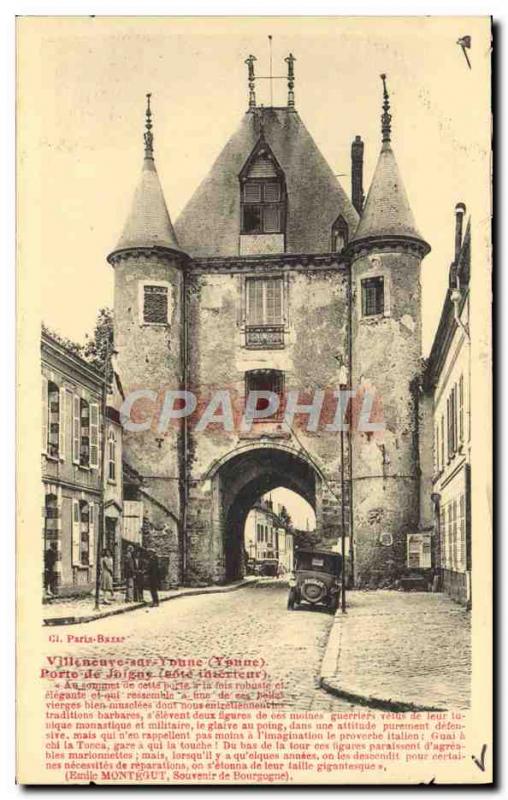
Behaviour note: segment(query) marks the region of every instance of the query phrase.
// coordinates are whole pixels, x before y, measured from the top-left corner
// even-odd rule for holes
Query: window
[[[332,252],[336,252],[340,253],[348,244],[348,226],[342,216],[338,218],[332,227],[332,243],[331,248]]]
[[[90,405],[86,400],[82,399],[80,401],[80,441],[79,460],[80,466],[84,466],[88,467],[90,464]]]
[[[462,444],[464,440],[464,386],[463,375],[461,375],[459,380],[458,389],[458,393],[459,419],[458,423],[459,433],[459,443]]]
[[[255,180],[248,180],[243,184],[242,211],[242,234],[251,234],[283,233],[284,229],[285,215],[285,203],[283,199],[284,191],[281,181],[272,179],[259,179]]]
[[[435,440],[434,463],[434,469],[436,473],[440,471],[440,437],[439,424],[436,424],[435,429]]]
[[[99,407],[97,403],[91,403],[77,395],[73,396],[73,462],[81,467],[88,468],[88,467],[97,469],[99,465]]]
[[[384,312],[384,280],[381,276],[379,277],[368,278],[361,281],[362,293],[362,316],[369,316],[382,315]]]
[[[150,324],[168,324],[168,287],[160,285],[143,285],[143,322]]]
[[[440,447],[440,464],[442,470],[444,468],[445,460],[445,432],[444,415],[441,415],[441,423],[440,428],[441,426]]]
[[[430,534],[410,534],[407,538],[407,567],[415,569],[427,569],[431,568],[431,538]]]
[[[95,543],[95,504],[84,500],[73,499],[72,536],[72,562],[74,566],[86,567],[90,566],[94,563]]]
[[[116,439],[114,431],[110,430],[108,437],[108,480],[115,482],[116,480]]]
[[[42,452],[52,458],[64,460],[65,456],[65,390],[57,385],[54,381],[50,380],[43,376],[42,385]]]
[[[280,419],[282,416],[282,400],[284,385],[284,373],[278,370],[262,369],[264,370],[252,370],[245,373],[245,386],[246,398],[251,391],[260,391],[273,392],[279,396],[279,403],[277,411],[269,417],[260,418],[254,418],[254,422],[260,422]],[[269,404],[268,400],[259,398],[256,407],[255,411],[261,411],[268,408]]]
[[[283,325],[283,277],[273,277],[269,278],[246,278],[246,308],[247,326],[258,326]]]

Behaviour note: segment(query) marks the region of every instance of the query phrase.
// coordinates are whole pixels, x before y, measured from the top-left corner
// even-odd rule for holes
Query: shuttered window
[[[80,464],[80,397],[77,395],[73,395],[73,407],[72,430],[72,459],[74,464]]]
[[[47,454],[48,438],[48,381],[46,377],[42,375],[42,441],[41,445],[42,453]]]
[[[458,387],[459,397],[458,401],[459,409],[459,419],[458,423],[459,433],[459,442],[462,444],[464,441],[464,384],[463,375],[461,375],[459,381]]]
[[[116,439],[114,431],[110,430],[108,438],[108,480],[112,481],[112,482],[116,481]]]
[[[79,462],[80,466],[89,467],[90,465],[90,405],[86,400],[82,399],[80,401],[80,414],[79,418],[80,424],[80,431]]]
[[[247,278],[246,283],[247,305],[247,325],[255,326],[266,325],[283,325],[283,277],[274,277],[272,278]]]
[[[143,288],[143,322],[151,324],[168,324],[168,286],[146,285]]]
[[[95,532],[96,526],[95,524],[98,507],[97,503],[89,502],[89,519],[88,542],[88,562],[90,566],[94,564],[95,556]]]
[[[93,402],[90,406],[90,446],[89,450],[90,458],[89,464],[91,468],[97,469],[99,465],[99,405]]]
[[[59,458],[60,434],[60,389],[54,382],[48,381],[48,433],[47,454],[53,458]]]
[[[80,501],[74,498],[72,501],[72,562],[73,566],[79,566],[81,562],[80,561]]]
[[[65,451],[66,433],[66,399],[67,395],[65,389],[60,387],[59,408],[59,456],[60,460],[64,461],[66,455]]]
[[[247,234],[282,233],[284,229],[286,205],[284,199],[284,190],[281,180],[265,180],[260,178],[255,180],[248,180],[243,184],[242,197],[242,210],[241,232]]]

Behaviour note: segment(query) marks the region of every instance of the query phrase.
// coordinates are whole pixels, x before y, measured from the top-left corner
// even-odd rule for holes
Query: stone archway
[[[318,504],[316,500],[321,482],[319,474],[313,465],[301,456],[293,451],[266,446],[249,449],[232,456],[218,468],[213,478],[215,484],[213,494],[214,502],[220,506],[214,509],[213,517],[216,523],[213,532],[215,549],[223,566],[223,580],[228,582],[236,580],[243,576],[243,540],[245,521],[250,510],[258,498],[279,486],[292,490],[304,498],[316,512]]]

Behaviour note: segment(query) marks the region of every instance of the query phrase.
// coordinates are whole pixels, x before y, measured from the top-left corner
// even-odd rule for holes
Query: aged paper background
[[[92,328],[93,320],[75,312],[75,304],[104,306],[108,301],[105,256],[117,236],[139,167],[139,131],[126,114],[148,89],[159,97],[156,121],[159,153],[163,145],[170,159],[161,177],[173,220],[212,159],[208,154],[195,166],[178,160],[190,128],[178,129],[177,120],[164,121],[163,114],[178,116],[178,98],[195,78],[188,71],[194,57],[200,58],[200,41],[213,42],[218,64],[209,65],[211,73],[236,69],[241,75],[233,97],[225,86],[213,108],[208,85],[202,85],[202,114],[214,127],[212,156],[223,142],[247,104],[242,59],[253,49],[260,53],[268,30],[280,44],[280,52],[306,53],[305,67],[300,63],[300,98],[306,83],[322,86],[326,60],[319,57],[319,51],[341,46],[342,37],[359,52],[357,61],[344,64],[344,74],[327,77],[321,92],[308,89],[299,106],[312,132],[321,114],[325,156],[334,137],[346,148],[357,128],[375,143],[379,116],[378,85],[364,103],[362,84],[370,79],[371,65],[362,58],[364,42],[376,40],[379,50],[393,46],[389,59],[399,59],[397,45],[416,35],[426,39],[425,56],[407,64],[408,79],[405,87],[398,86],[397,116],[402,116],[410,91],[428,92],[427,115],[439,115],[443,138],[451,137],[449,116],[457,115],[458,84],[441,65],[440,54],[461,28],[472,36],[474,67],[468,77],[467,100],[476,113],[463,117],[462,139],[446,146],[457,153],[454,198],[467,200],[472,222],[473,251],[471,328],[472,332],[473,406],[484,411],[473,416],[473,611],[472,709],[468,715],[468,759],[454,766],[436,762],[434,774],[422,773],[420,769],[396,764],[376,782],[417,783],[434,779],[438,783],[487,782],[493,773],[489,757],[483,773],[473,763],[485,744],[492,755],[492,593],[491,402],[490,223],[491,211],[490,20],[486,18],[275,18],[267,22],[262,18],[101,18],[18,19],[18,309],[18,529],[17,533],[18,685],[18,781],[22,783],[52,782],[43,763],[44,688],[38,677],[41,658],[46,654],[48,630],[42,627],[40,544],[42,497],[40,479],[40,322],[69,319],[69,334],[82,338],[83,330]],[[412,177],[411,162],[418,152],[419,172],[428,152],[439,148],[418,120],[401,134],[401,120],[395,117],[398,156],[417,220],[435,250],[426,266],[424,314],[428,313],[426,351],[432,339],[446,281],[446,255],[438,260],[435,251],[450,252],[449,208],[444,208],[442,229],[427,230],[424,208],[440,204],[439,171],[424,181]],[[358,116],[345,129],[324,133],[327,115],[322,112],[333,84],[357,83]],[[66,149],[90,198],[101,188],[96,204],[99,219],[82,218],[83,206],[62,190],[62,175],[55,171],[50,149]],[[132,75],[128,58],[121,62],[122,44],[142,48],[147,61],[163,40],[169,59],[155,87],[151,66]],[[103,69],[110,58],[119,58],[113,71],[115,84],[102,85]],[[76,51],[84,69],[65,70],[66,52]],[[367,182],[377,153],[371,147],[366,168]],[[305,775],[304,782],[327,782],[326,775]],[[114,154],[123,147],[132,172]],[[439,94],[440,108],[433,107],[433,87]],[[83,125],[86,148],[75,133]],[[68,219],[77,213],[80,225],[68,225]],[[355,782],[355,776],[342,774],[340,782]],[[135,85],[123,94],[122,82]],[[76,241],[76,228],[80,227],[84,236]],[[121,629],[129,623],[125,614]]]

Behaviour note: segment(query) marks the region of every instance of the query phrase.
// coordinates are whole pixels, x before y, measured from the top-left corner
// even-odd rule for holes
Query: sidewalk
[[[322,664],[320,681],[322,688],[331,693],[358,703],[395,711],[433,709],[437,710],[462,709],[469,707],[471,660],[471,646],[470,613],[443,594],[378,590],[370,592],[354,590],[347,595],[347,615],[342,616],[340,610],[336,614]]]
[[[125,602],[124,591],[116,593],[114,600],[108,604],[101,603],[99,610],[95,608],[95,595],[87,595],[82,597],[55,599],[43,606],[43,623],[48,626],[77,624],[89,622],[98,619],[124,613],[151,605],[151,601],[139,602]],[[160,603],[179,598],[203,594],[231,592],[256,583],[259,579],[253,576],[248,576],[242,580],[225,586],[215,586],[180,588],[167,591],[159,591],[159,597]],[[145,597],[149,593],[145,589]]]

